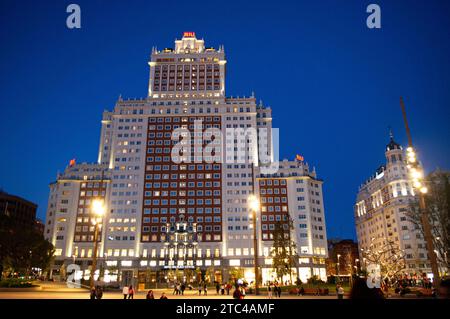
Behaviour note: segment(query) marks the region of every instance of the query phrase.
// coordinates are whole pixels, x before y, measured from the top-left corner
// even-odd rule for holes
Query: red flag
[[[297,154],[296,156],[296,160],[302,162],[304,161],[304,157],[300,155]]]
[[[69,163],[69,167],[71,167],[75,165],[76,164],[76,160],[75,159],[71,159]]]

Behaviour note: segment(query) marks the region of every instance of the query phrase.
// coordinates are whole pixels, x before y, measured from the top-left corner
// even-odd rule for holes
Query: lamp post
[[[444,256],[443,263],[444,261],[444,266],[442,267],[444,275],[446,275],[448,271],[448,265],[447,252],[444,248],[443,254]],[[440,237],[436,237],[436,239],[440,244],[442,248],[443,243]],[[441,257],[442,259],[442,255],[441,253]]]
[[[341,255],[339,254],[337,254],[337,274],[338,282],[340,282],[340,273],[339,275],[340,271],[339,272],[340,265],[340,259]]]
[[[424,238],[426,243],[427,251],[430,262],[433,275],[433,284],[436,289],[439,287],[439,272],[436,253],[434,247],[432,230],[428,216],[428,212],[426,206],[425,195],[428,191],[427,187],[423,183],[423,171],[419,164],[413,147],[411,134],[406,114],[405,106],[402,98],[400,96],[400,103],[408,141],[407,156],[407,166],[409,170],[413,186],[419,192],[419,208],[421,216],[421,220],[424,234]]]
[[[258,284],[259,279],[258,258],[258,252],[257,231],[257,226],[256,221],[257,215],[257,211],[259,208],[259,202],[256,196],[255,195],[251,195],[248,199],[249,208],[250,208],[252,212],[253,231],[254,257],[254,262],[255,284],[255,295],[259,295],[259,282]]]
[[[93,223],[95,228],[94,231],[94,248],[92,257],[92,267],[90,275],[90,289],[92,290],[94,287],[94,277],[96,268],[97,260],[98,241],[99,229],[99,219],[101,222],[101,219],[105,213],[105,209],[103,200],[99,199],[95,199],[92,204],[92,210],[94,214],[94,218],[91,223]]]

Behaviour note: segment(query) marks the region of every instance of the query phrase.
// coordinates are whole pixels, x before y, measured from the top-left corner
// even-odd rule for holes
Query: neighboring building
[[[88,278],[93,246],[93,230],[89,206],[93,198],[100,197],[105,199],[107,210],[101,231],[99,250],[99,264],[107,267],[104,280],[127,283],[132,280],[139,283],[164,282],[177,278],[182,281],[187,274],[197,270],[207,280],[220,282],[228,279],[230,270],[240,269],[248,281],[253,280],[253,234],[247,199],[254,191],[254,166],[268,157],[272,159],[272,117],[270,108],[256,103],[254,96],[237,98],[225,97],[225,49],[205,48],[203,40],[198,40],[193,32],[185,32],[183,39],[175,41],[175,49],[151,50],[148,96],[142,99],[126,100],[119,97],[113,110],[103,112],[98,164],[70,164],[50,187],[45,236],[56,246],[56,260],[52,272],[56,276],[62,267],[74,262],[80,264],[83,277]],[[295,231],[303,256],[301,260],[311,271],[299,270],[303,278],[315,273],[324,278],[324,259],[327,253],[321,182],[305,165],[288,162],[283,178],[288,184],[289,211],[299,229]],[[269,258],[263,256],[270,244],[267,229],[258,238],[263,249],[259,250],[264,280],[271,279]],[[256,141],[256,136],[246,136],[246,129],[265,129],[257,132],[257,141],[269,141],[267,149],[248,146]],[[226,138],[224,146],[217,139],[217,133]],[[266,177],[261,175],[261,180],[266,178],[281,179],[276,175]],[[248,143],[236,146],[236,140],[243,140]],[[185,152],[173,152],[180,145]],[[304,186],[295,184],[297,180],[305,182]]]
[[[7,192],[0,191],[0,224],[3,225],[7,219],[8,221],[8,225],[28,228],[29,227],[34,227],[36,222],[36,218],[37,204],[31,202],[25,199],[18,196],[6,193]]]
[[[36,219],[34,227],[35,229],[38,233],[43,235],[45,230],[45,226],[44,222],[39,219]]]
[[[289,217],[293,222],[293,229],[289,237],[295,242],[300,261],[295,268],[295,276],[300,278],[304,282],[312,276],[316,276],[325,281],[327,276],[325,262],[328,255],[322,185],[323,181],[317,177],[315,169],[310,170],[308,164],[302,162],[285,160],[280,162],[278,172],[273,174],[263,174],[256,170],[256,192],[259,196],[261,205],[260,216],[257,226],[262,231],[262,240],[258,242],[264,257],[263,263],[267,266],[263,269],[263,278],[274,279],[272,270],[270,266],[271,259],[270,254],[272,246],[272,237],[276,222],[284,223],[284,228],[288,229]]]
[[[328,241],[328,258],[326,262],[327,264],[327,276],[350,276],[356,273],[360,270],[360,262],[359,255],[358,244],[351,239],[339,239],[333,240],[333,239]]]
[[[385,148],[386,164],[380,167],[375,174],[360,187],[356,202],[354,214],[361,260],[363,260],[361,250],[371,247],[380,249],[390,242],[399,250],[404,250],[407,267],[404,272],[408,274],[432,273],[427,256],[426,246],[423,237],[418,229],[410,220],[407,215],[411,202],[415,196],[413,188],[408,176],[407,166],[404,151],[400,145],[395,142],[391,134],[390,142]]]

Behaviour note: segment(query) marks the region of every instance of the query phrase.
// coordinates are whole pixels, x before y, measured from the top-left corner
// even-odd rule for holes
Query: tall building
[[[255,188],[260,200],[260,217],[257,226],[261,233],[259,242],[264,259],[263,278],[273,279],[274,275],[271,266],[271,258],[273,233],[275,229],[275,223],[281,222],[285,229],[289,229],[289,218],[292,222],[292,229],[289,234],[296,247],[299,258],[296,268],[296,275],[304,282],[313,275],[325,281],[327,277],[325,261],[328,255],[322,185],[323,181],[317,177],[315,169],[310,170],[309,165],[303,162],[282,160],[279,164],[278,173],[264,174],[258,168],[255,175],[256,180]]]
[[[377,169],[375,174],[368,179],[360,188],[357,197],[354,213],[358,243],[360,251],[360,259],[365,262],[362,251],[369,249],[381,249],[392,242],[392,247],[403,252],[406,264],[405,274],[416,274],[431,273],[431,268],[428,259],[425,241],[420,231],[408,216],[410,204],[414,200],[415,194],[408,176],[407,166],[404,151],[400,145],[395,142],[391,133],[390,141],[385,150],[386,164]]]
[[[37,220],[36,219],[37,204],[31,202],[25,199],[18,196],[6,193],[7,192],[0,191],[0,225],[3,227],[16,227],[31,228],[36,227]]]
[[[274,157],[272,150],[272,117],[270,108],[256,103],[255,97],[225,97],[225,48],[206,48],[203,40],[198,40],[193,32],[185,32],[181,40],[176,40],[174,49],[152,50],[149,64],[150,72],[147,97],[140,99],[118,99],[113,110],[103,112],[98,163],[70,164],[50,187],[45,235],[56,247],[56,260],[51,274],[56,276],[69,264],[75,262],[81,266],[81,275],[88,279],[93,246],[94,227],[91,222],[90,204],[94,198],[104,198],[107,209],[100,231],[98,257],[106,270],[103,280],[108,281],[150,283],[165,282],[176,277],[180,280],[189,280],[200,276],[206,280],[219,282],[229,279],[231,270],[250,281],[254,279],[253,236],[247,198],[261,189],[260,183],[267,178],[283,181],[289,186],[284,200],[289,201],[289,207],[276,212],[293,215],[298,226],[295,235],[303,252],[301,260],[311,271],[295,269],[304,277],[313,274],[325,277],[323,260],[326,256],[326,238],[321,183],[305,164],[286,163],[285,173],[266,169]],[[261,265],[265,269],[271,268],[267,250],[270,245],[265,219],[266,211],[262,211],[259,239]],[[272,278],[270,270],[263,270],[263,281]],[[257,170],[259,178],[256,192],[254,180]],[[297,180],[305,186],[295,184]]]

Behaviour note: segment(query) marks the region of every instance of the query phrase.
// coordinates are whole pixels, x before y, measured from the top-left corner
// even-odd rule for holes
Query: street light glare
[[[248,202],[249,206],[253,211],[257,211],[259,208],[259,202],[256,196],[255,195],[251,195],[250,197],[249,195]]]
[[[95,215],[99,216],[103,216],[105,212],[105,209],[103,200],[97,199],[92,202],[92,209]]]

